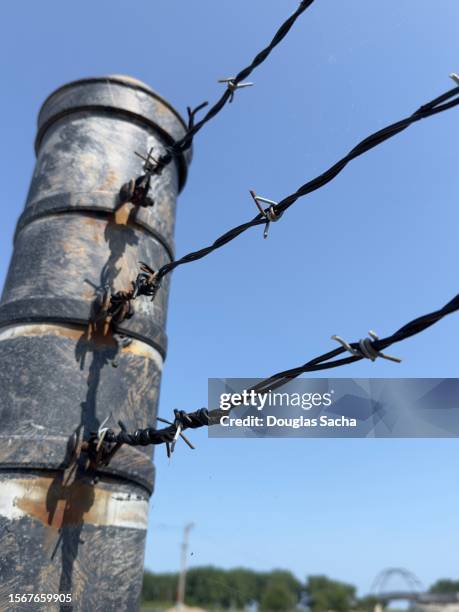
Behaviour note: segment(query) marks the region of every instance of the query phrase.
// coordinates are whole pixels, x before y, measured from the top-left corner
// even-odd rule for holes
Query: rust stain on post
[[[129,217],[132,210],[132,205],[129,203],[125,203],[116,210],[114,215],[115,223],[119,225],[127,225],[128,223]]]
[[[9,513],[12,518],[27,516],[54,530],[59,530],[64,527],[79,526],[85,524],[146,529],[148,502],[145,498],[134,494],[119,493],[93,485],[86,481],[78,480],[67,486],[62,482],[60,475],[55,477],[41,477],[33,479],[14,479],[3,482],[3,498],[0,507],[0,515]]]
[[[8,329],[0,330],[0,340],[27,337],[33,338],[33,337],[56,336],[78,342],[84,341],[91,348],[115,347],[117,344],[110,333],[97,333],[91,328],[88,333],[88,327],[74,325],[42,324],[25,324],[20,326],[15,326]],[[120,350],[124,354],[129,354],[159,361],[155,350],[141,341],[132,338],[132,343]]]

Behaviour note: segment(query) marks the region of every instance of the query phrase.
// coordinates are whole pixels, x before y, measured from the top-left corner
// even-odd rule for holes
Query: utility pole
[[[194,523],[189,523],[184,527],[183,540],[181,546],[181,564],[178,584],[177,595],[177,602],[176,607],[178,611],[182,610],[184,602],[185,597],[186,583],[187,561],[187,555],[189,539],[189,534],[191,530],[194,526]]]
[[[120,201],[119,187],[142,174],[142,162],[134,153],[160,155],[169,144],[185,135],[186,125],[174,109],[146,85],[128,77],[112,76],[75,81],[58,89],[45,102],[39,115],[36,143],[37,160],[25,208],[17,224],[13,253],[0,307],[0,609],[102,611],[136,609],[141,591],[148,505],[155,481],[151,447],[122,447],[107,467],[99,467],[96,478],[87,471],[80,444],[111,415],[108,426],[116,430],[118,418],[131,430],[155,424],[162,366],[166,353],[165,321],[169,286],[166,278],[153,303],[146,296],[135,300],[135,316],[121,323],[115,330],[132,342],[119,349],[112,329],[96,332],[89,324],[102,293],[129,290],[142,260],[155,269],[172,260],[176,197],[185,183],[189,156],[177,158],[150,182],[154,206],[142,207]],[[64,598],[11,605],[11,594],[65,594],[73,602],[64,604]]]

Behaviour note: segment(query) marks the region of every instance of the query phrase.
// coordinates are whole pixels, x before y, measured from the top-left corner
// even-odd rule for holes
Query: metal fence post
[[[174,108],[144,84],[128,77],[113,76],[80,80],[61,87],[46,100],[39,115],[36,143],[37,162],[25,208],[17,224],[13,254],[0,305],[0,609],[9,609],[10,594],[70,594],[73,602],[64,609],[85,610],[135,610],[141,589],[148,503],[154,482],[151,448],[123,447],[108,467],[102,469],[97,484],[81,471],[73,481],[65,477],[72,450],[72,433],[93,431],[112,413],[112,429],[121,418],[130,430],[155,422],[162,365],[166,351],[165,323],[168,292],[167,278],[153,303],[144,296],[135,301],[136,315],[121,325],[120,331],[134,340],[118,354],[118,367],[112,367],[117,347],[112,335],[89,334],[88,323],[97,295],[108,285],[112,291],[129,289],[138,272],[138,260],[157,268],[172,259],[176,196],[185,183],[189,158],[177,159],[152,180],[151,194],[156,204],[151,208],[137,208],[130,204],[119,206],[119,187],[142,172],[142,162],[133,151],[146,152],[153,146],[158,153],[185,133],[186,126]],[[35,603],[36,609],[55,609],[60,603]],[[30,604],[23,603],[14,608],[31,610]]]

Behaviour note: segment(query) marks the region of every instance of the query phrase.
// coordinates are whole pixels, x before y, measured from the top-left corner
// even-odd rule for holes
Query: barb
[[[160,285],[157,279],[157,273],[144,262],[139,262],[140,270],[141,270],[137,276],[135,282],[133,283],[132,300],[136,299],[140,295],[151,296],[153,300]]]
[[[401,359],[388,355],[376,350],[375,349],[371,340],[379,340],[378,334],[371,330],[369,332],[369,338],[361,339],[358,344],[358,349],[354,348],[342,338],[338,335],[334,335],[330,338],[341,344],[341,346],[353,355],[364,357],[372,361],[376,361],[377,356],[397,363],[401,363]]]
[[[257,392],[272,390],[277,388],[285,384],[290,380],[299,376],[304,373],[334,368],[364,359],[367,357],[359,352],[348,357],[344,357],[339,359],[334,359],[349,350],[342,346],[309,361],[301,366],[278,373],[256,385],[254,388]],[[375,339],[371,342],[371,346],[374,351],[378,353],[395,343],[399,342],[419,333],[436,323],[446,316],[459,310],[459,293],[453,299],[440,309],[431,313],[417,318],[402,327],[393,334],[383,339]],[[358,351],[360,347],[358,342],[349,345],[353,350]]]
[[[265,61],[273,50],[285,37],[301,14],[312,4],[314,0],[302,0],[296,10],[278,29],[270,43],[254,57],[251,63],[234,77],[219,80],[220,83],[226,83],[227,87],[224,93],[199,122],[195,123],[195,115],[209,104],[205,102],[192,111],[189,106],[187,110],[189,120],[186,134],[167,149],[166,153],[156,160],[154,167],[145,176],[151,179],[151,174],[160,174],[165,167],[176,157],[190,148],[194,137],[201,129],[223,109],[227,102],[232,103],[234,96],[234,92],[238,89],[254,85],[242,82],[261,64]],[[135,189],[131,184],[142,177],[138,178],[122,186],[120,193],[121,203],[131,201],[136,204],[131,198],[135,196]],[[150,186],[149,180],[147,185],[137,186],[139,194],[147,194]],[[145,201],[141,196],[140,201]],[[153,205],[151,204],[139,204],[143,205]]]
[[[399,363],[399,359],[384,354],[380,352],[391,345],[406,339],[423,331],[448,315],[459,310],[459,293],[453,299],[440,309],[429,314],[417,318],[402,327],[390,336],[380,340],[374,332],[369,332],[370,337],[350,344],[338,336],[331,337],[340,342],[341,346],[309,361],[301,366],[280,372],[251,387],[247,392],[266,393],[281,387],[302,374],[342,366],[367,358],[373,361],[379,356]],[[101,427],[104,431],[104,438],[100,441],[97,434],[93,434],[88,443],[82,449],[93,457],[98,453],[100,465],[107,465],[117,450],[124,444],[135,446],[165,444],[169,458],[174,449],[179,436],[193,449],[191,442],[183,434],[184,430],[219,424],[221,416],[228,414],[227,410],[208,410],[203,408],[193,413],[174,410],[174,422],[158,418],[157,420],[170,425],[164,429],[147,428],[128,433],[124,425],[120,422],[121,431],[116,434],[113,430]],[[347,351],[351,356],[335,359]]]
[[[234,76],[229,78],[221,79],[218,80],[219,83],[227,83],[227,89],[229,92],[229,103],[233,102],[235,90],[248,87],[255,85],[251,82],[241,83],[243,82],[237,83]]]
[[[131,290],[119,291],[110,294],[110,288],[107,284],[101,294],[100,292],[96,302],[95,309],[91,317],[91,324],[94,329],[103,329],[104,336],[111,329],[112,336],[116,343],[117,347],[112,363],[113,368],[118,366],[118,360],[121,349],[130,345],[133,339],[118,331],[118,326],[124,321],[133,317],[135,313],[134,302],[140,295],[149,296],[153,300],[160,286],[160,279],[157,278],[157,273],[143,262],[139,262],[140,270],[136,277],[135,281],[131,282]]]
[[[250,194],[260,212],[260,214],[264,216],[266,220],[265,224],[266,223],[264,231],[264,238],[267,239],[269,230],[270,223],[278,221],[282,215],[282,213],[278,214],[277,215],[275,207],[278,206],[278,203],[272,200],[259,196],[252,190],[250,190]],[[270,205],[267,209],[263,209],[259,202],[265,203]]]
[[[131,289],[127,291],[119,291],[111,295],[105,317],[115,324],[119,324],[125,320],[131,318],[135,313],[133,303],[135,299],[141,295],[154,297],[159,287],[159,283],[157,279],[157,273],[144,262],[139,262],[140,270],[135,280],[131,284]]]
[[[152,156],[154,148],[151,147],[146,157],[136,151],[133,153],[144,161],[143,169],[145,173],[134,179],[132,179],[121,187],[119,196],[120,204],[129,202],[141,207],[152,207],[155,201],[148,195],[151,184],[151,178],[159,162],[160,161]]]
[[[323,173],[303,185],[294,193],[286,197],[279,202],[258,196],[252,190],[250,192],[260,212],[255,218],[231,229],[221,236],[210,245],[199,250],[190,253],[174,261],[164,265],[158,272],[158,281],[178,267],[185,264],[201,259],[230,242],[252,227],[264,224],[268,226],[267,220],[272,221],[279,219],[282,214],[300,198],[324,186],[339,174],[349,162],[406,129],[411,124],[459,105],[459,87],[454,88],[422,106],[411,115],[376,132],[363,140],[344,157]],[[266,211],[259,206],[259,202],[269,203],[270,207]],[[268,227],[265,227],[265,237],[266,237]]]

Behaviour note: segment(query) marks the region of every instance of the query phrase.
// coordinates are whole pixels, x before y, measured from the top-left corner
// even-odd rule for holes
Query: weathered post
[[[162,366],[166,351],[165,323],[169,282],[165,279],[154,302],[143,296],[136,300],[134,317],[121,323],[119,331],[133,341],[119,352],[112,334],[91,333],[88,326],[97,298],[107,285],[111,291],[128,290],[142,260],[155,269],[172,259],[176,196],[185,183],[188,159],[178,158],[152,179],[153,207],[141,208],[129,203],[120,206],[119,189],[124,183],[142,174],[142,162],[133,152],[145,153],[153,146],[157,154],[185,133],[186,127],[176,110],[144,84],[128,77],[115,76],[80,80],[61,87],[46,100],[39,115],[36,143],[37,161],[25,209],[18,222],[13,253],[0,307],[0,609],[31,609],[29,602],[12,604],[11,594],[46,594],[48,601],[34,599],[35,609],[114,610],[135,610],[141,589],[148,503],[154,482],[151,448],[123,447],[108,466],[100,469],[98,483],[80,467],[76,476],[69,477],[69,462],[73,456],[75,439],[96,430],[105,418],[112,413],[112,429],[120,418],[130,430],[154,424]],[[60,593],[72,599],[71,605],[51,599],[47,596]]]

